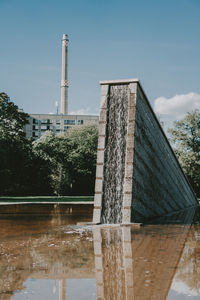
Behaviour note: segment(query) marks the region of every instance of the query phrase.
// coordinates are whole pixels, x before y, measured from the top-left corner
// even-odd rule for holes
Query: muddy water
[[[150,300],[175,299],[200,299],[200,225],[148,225],[137,228],[129,226],[96,227],[76,225],[78,221],[85,222],[92,220],[91,209],[85,210],[72,209],[63,214],[57,213],[47,216],[36,214],[30,214],[0,215],[0,300],[12,299],[17,300],[32,299],[43,300],[84,299],[88,300],[99,299],[113,300],[118,299]]]

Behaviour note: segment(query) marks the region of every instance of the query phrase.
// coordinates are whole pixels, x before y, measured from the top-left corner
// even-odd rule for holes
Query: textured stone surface
[[[102,108],[100,112],[100,119],[101,121],[105,121],[106,123],[107,117],[107,108]]]
[[[131,164],[126,164],[125,175],[125,177],[131,177],[132,179],[133,171],[133,165],[131,161]]]
[[[104,85],[103,87],[102,85],[101,94],[101,106],[100,104],[101,109],[107,109],[107,100],[108,90],[109,86],[108,85]]]
[[[93,212],[93,222],[95,223],[99,223],[100,221],[101,213],[101,209],[97,208],[94,207]]]
[[[128,118],[128,85],[114,86],[111,85],[107,104],[108,108],[106,134],[104,157],[104,178],[103,185],[102,202],[102,206],[101,223],[122,223],[122,214],[123,192],[124,184],[126,151],[127,122]]]
[[[122,213],[122,220],[125,225],[126,223],[129,224],[130,223],[131,215],[131,208],[130,210],[131,206],[130,205],[130,208],[126,209],[128,208],[123,208]]]
[[[101,164],[102,163],[103,165],[104,161],[104,150],[100,149],[102,150],[98,150],[97,155],[97,164]]]
[[[136,221],[141,222],[147,219],[166,215],[172,212],[182,210],[189,207],[197,205],[197,201],[193,192],[187,180],[152,109],[138,81],[124,80],[125,81],[102,82],[102,90],[99,135],[97,161],[95,206],[93,222],[98,223],[127,223]]]
[[[134,152],[133,175],[132,213],[132,220],[134,220],[134,215],[138,213],[146,218],[167,214],[175,210],[179,210],[196,204],[196,199],[170,146],[148,102],[139,85],[138,84],[136,103],[136,113],[134,135]]]
[[[129,206],[131,206],[132,200],[132,193],[128,194],[124,194],[123,197],[123,205],[124,207]]]
[[[99,135],[105,135],[106,124],[104,123],[100,123],[99,126]]]
[[[102,180],[103,174],[103,165],[97,165],[96,172],[96,178],[100,178],[99,179],[101,178]]]
[[[98,143],[98,149],[104,149],[105,147],[105,136],[100,136],[99,134]]]
[[[102,202],[100,201],[102,201],[102,197],[101,193],[97,194],[96,192],[94,200],[95,202],[95,206],[97,207],[101,207]],[[99,220],[97,221],[95,221],[95,223],[99,223],[101,221]]]
[[[95,186],[95,192],[101,192],[102,190],[102,179],[96,179]]]

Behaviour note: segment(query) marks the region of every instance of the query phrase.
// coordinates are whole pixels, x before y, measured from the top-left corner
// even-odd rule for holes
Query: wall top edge
[[[139,79],[135,78],[133,79],[129,79],[113,80],[107,80],[98,82],[100,83],[100,85],[116,84],[120,84],[123,83],[121,84],[130,83],[139,82]]]

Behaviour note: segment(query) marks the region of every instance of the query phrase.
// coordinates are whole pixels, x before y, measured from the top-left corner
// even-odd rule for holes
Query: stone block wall
[[[113,97],[111,92],[114,86],[128,86],[128,93],[125,100],[128,106],[127,126],[124,134],[126,141],[125,157],[122,157],[124,168],[123,188],[120,187],[122,195],[121,212],[122,217],[115,223],[128,223],[147,219],[165,215],[175,211],[179,211],[197,205],[197,200],[161,127],[137,78],[132,80],[106,81],[101,83],[102,88],[100,120],[99,127],[99,136],[97,160],[95,195],[93,218],[93,223],[99,223],[105,220],[105,216],[102,217],[106,200],[106,207],[109,207],[109,203],[114,208],[115,199],[106,199],[104,191],[105,184],[105,180],[114,180],[105,175],[107,160],[107,149],[112,143],[111,139],[107,136],[108,129],[113,124],[110,124],[109,108],[112,101],[116,101],[116,95]],[[115,130],[120,130],[121,122],[117,122],[119,127]],[[106,223],[112,223],[112,221],[106,220]]]
[[[163,131],[139,83],[137,82],[135,123],[134,130],[134,147],[132,193],[132,212],[131,216],[134,221],[134,214],[141,215],[144,219],[161,215],[165,215],[174,211],[178,211],[197,204],[195,196],[191,188]]]

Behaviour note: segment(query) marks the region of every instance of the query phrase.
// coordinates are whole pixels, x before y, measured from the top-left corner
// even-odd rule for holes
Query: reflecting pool
[[[139,227],[129,226],[91,226],[83,225],[77,222],[90,222],[92,218],[92,206],[87,205],[77,208],[76,206],[54,207],[54,212],[48,207],[30,209],[30,214],[25,208],[19,209],[12,214],[7,210],[0,213],[0,300],[12,299],[17,300],[33,299],[41,300],[48,299],[71,300],[81,299],[88,300],[99,299],[112,300],[131,299],[135,300],[190,299],[200,299],[200,225],[178,224],[150,224]]]

